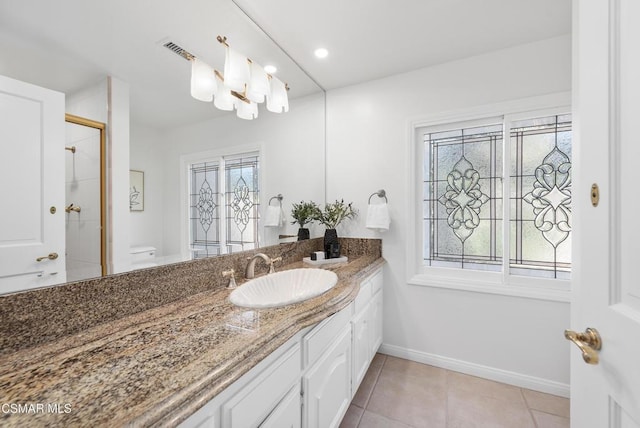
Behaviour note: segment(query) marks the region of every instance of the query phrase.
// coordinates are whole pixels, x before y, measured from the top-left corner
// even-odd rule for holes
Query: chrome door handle
[[[582,353],[582,357],[586,363],[596,365],[599,361],[598,351],[602,348],[602,340],[598,331],[594,328],[587,328],[585,332],[580,333],[570,330],[565,330],[564,334],[566,339],[571,341],[578,346]]]
[[[36,260],[36,262],[40,262],[47,259],[50,260],[54,260],[58,258],[58,254],[54,252],[53,252],[46,256],[38,257]]]

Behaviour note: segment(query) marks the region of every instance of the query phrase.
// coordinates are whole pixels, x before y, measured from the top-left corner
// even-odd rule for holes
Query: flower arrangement
[[[293,203],[292,208],[291,215],[295,220],[290,223],[293,224],[299,224],[300,228],[304,228],[305,225],[314,221],[320,212],[318,205],[312,201],[306,202],[302,201],[299,203]]]
[[[352,207],[352,203],[345,204],[344,199],[339,201],[337,200],[333,203],[329,203],[325,204],[324,210],[318,210],[314,219],[323,225],[328,229],[334,229],[343,221],[347,219],[352,219],[357,217],[357,210]]]

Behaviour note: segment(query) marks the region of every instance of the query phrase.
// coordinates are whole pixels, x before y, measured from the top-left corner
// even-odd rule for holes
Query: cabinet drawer
[[[297,342],[282,356],[226,403],[222,407],[222,426],[226,428],[245,428],[258,426],[271,412],[290,389],[294,383],[299,382],[300,376],[300,346]]]
[[[351,304],[344,309],[321,322],[306,335],[303,337],[303,367],[305,368],[314,363],[320,357],[323,352],[333,341],[337,335],[344,326],[349,324],[353,311],[353,304]]]
[[[371,299],[376,293],[382,289],[383,282],[383,278],[382,269],[379,269],[378,271],[361,282],[360,287],[360,291],[358,295],[355,300],[355,314],[360,313],[367,305]]]

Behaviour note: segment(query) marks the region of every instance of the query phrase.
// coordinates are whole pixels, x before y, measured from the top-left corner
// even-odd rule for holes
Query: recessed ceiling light
[[[277,72],[277,68],[275,66],[271,65],[266,65],[264,68],[265,72],[272,74]]]
[[[324,58],[328,56],[328,50],[324,48],[319,48],[315,50],[314,53],[317,58]]]

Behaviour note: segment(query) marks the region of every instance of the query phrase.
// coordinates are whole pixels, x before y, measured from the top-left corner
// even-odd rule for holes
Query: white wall
[[[406,281],[406,242],[415,238],[407,234],[407,212],[409,205],[408,176],[406,172],[410,146],[408,131],[410,121],[443,112],[534,96],[571,90],[571,47],[569,35],[398,75],[383,79],[330,91],[327,95],[327,198],[351,200],[363,212],[358,220],[341,231],[342,235],[383,238],[383,255],[388,262],[385,269],[384,348],[387,352],[549,392],[568,394],[569,372],[569,348],[563,337],[563,331],[569,324],[569,304],[557,302],[410,285]],[[389,232],[382,235],[364,228],[367,199],[371,193],[383,187],[387,192],[393,222]]]
[[[109,111],[107,145],[109,154],[108,171],[108,178],[110,198],[110,205],[109,214],[112,234],[110,241],[112,256],[113,273],[123,272],[129,269],[130,263],[130,238],[129,233],[130,227],[129,204],[130,125],[129,120],[129,85],[125,82],[109,76],[108,81],[109,96],[108,103]]]
[[[157,151],[162,153],[163,189],[164,200],[161,213],[155,212],[150,215],[164,216],[164,242],[162,246],[163,255],[171,257],[181,252],[180,160],[180,156],[195,153],[238,146],[259,144],[263,147],[261,173],[262,214],[269,198],[280,193],[284,196],[283,206],[289,221],[284,228],[267,228],[263,233],[261,246],[277,243],[279,234],[297,234],[297,227],[290,224],[291,203],[310,199],[320,203],[324,201],[324,95],[321,93],[290,101],[290,112],[281,114],[271,113],[260,107],[259,117],[252,121],[241,120],[231,113],[203,122],[163,131],[162,147],[157,147]],[[141,242],[151,240],[140,236]],[[316,236],[321,233],[318,228]]]
[[[164,181],[162,145],[163,131],[136,123],[131,123],[130,159],[130,169],[144,171],[144,211],[130,211],[130,240],[131,246],[154,246],[157,250],[156,256],[158,259],[163,256],[164,227]]]
[[[104,79],[92,86],[72,94],[67,94],[65,107],[67,113],[104,123],[106,124],[108,119],[107,102],[108,104],[108,93],[107,80]]]

